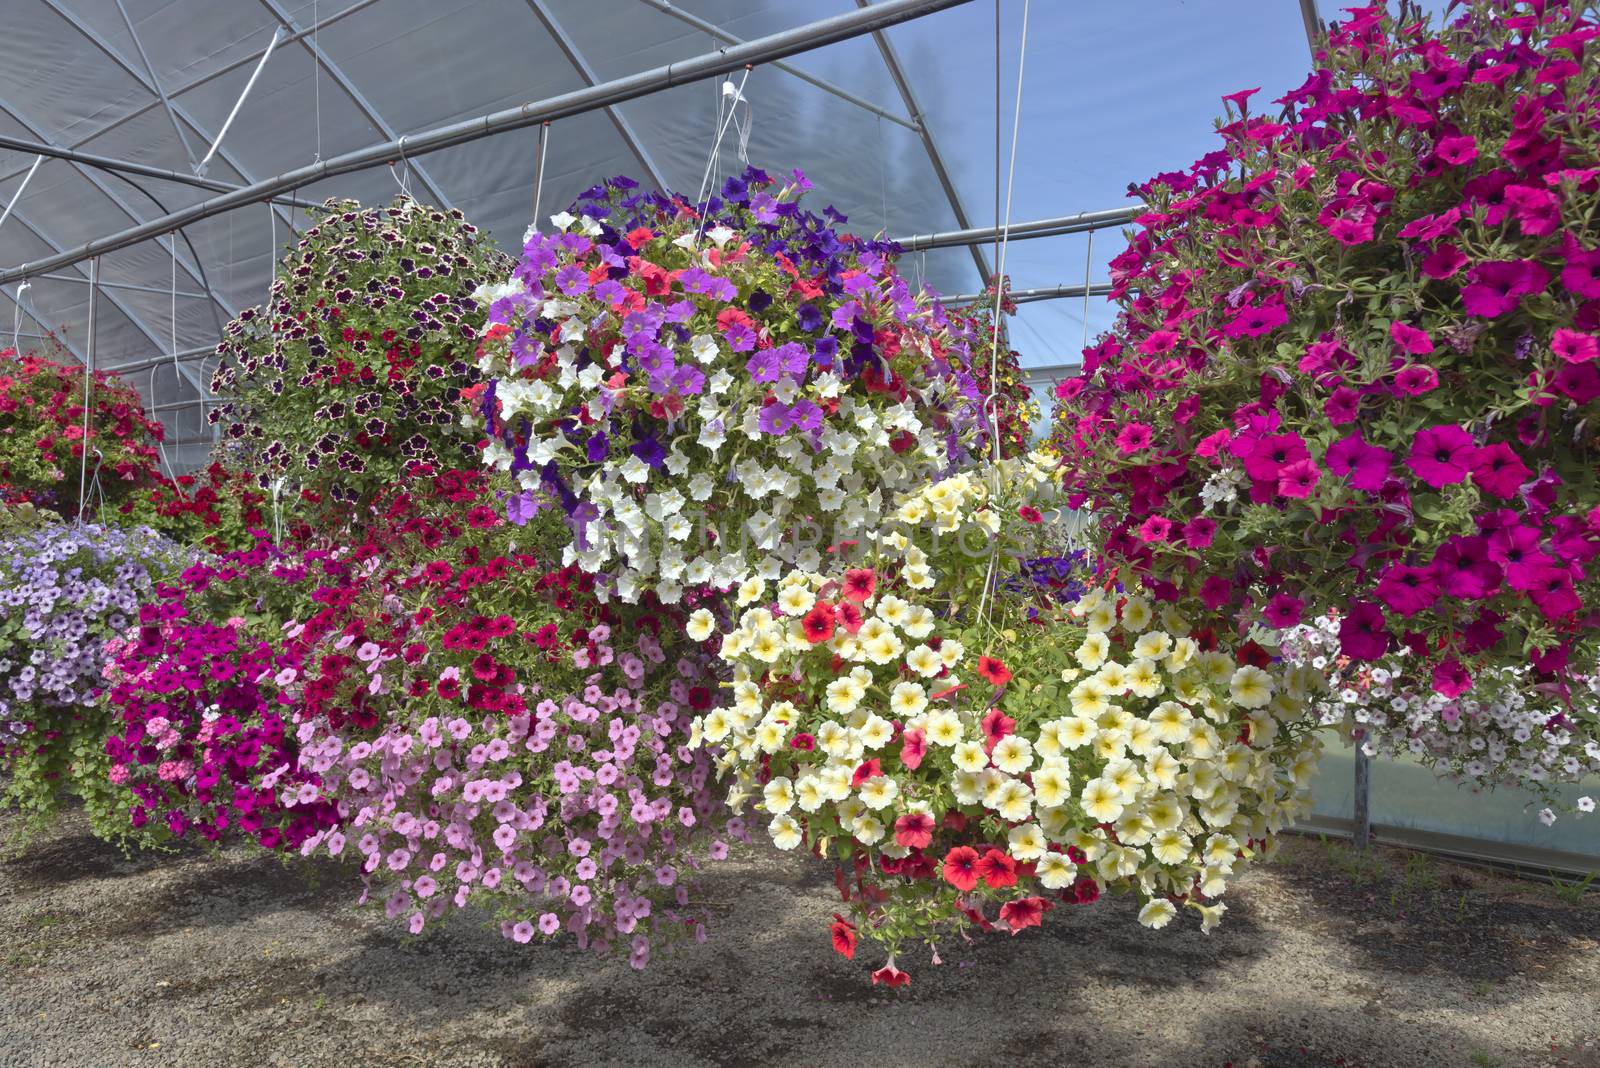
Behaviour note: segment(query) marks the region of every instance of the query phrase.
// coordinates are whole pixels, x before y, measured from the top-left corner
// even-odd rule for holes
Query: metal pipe
[[[773,62],[772,66],[879,117],[914,131],[919,130],[919,124],[914,120],[903,117],[794,66],[781,62]],[[678,8],[668,0],[638,0],[642,3],[726,43],[736,45],[745,44],[745,40],[706,20]]]
[[[215,155],[241,108],[253,89],[283,34],[281,27],[275,33],[228,115],[206,154],[194,168],[196,174],[203,177],[211,160]]]
[[[168,354],[139,361],[102,367],[107,373],[127,374],[151,369],[155,367],[185,362],[216,355],[216,345],[209,345],[180,351],[174,354]]]
[[[173,89],[167,96],[172,99],[209,83],[259,59],[261,52],[257,51],[237,58],[202,76]],[[289,44],[348,17],[380,1],[378,0],[359,0],[348,7],[325,17],[321,21],[293,33],[281,40],[279,44]],[[144,115],[160,104],[153,100],[117,118],[78,141],[69,147],[76,149]],[[0,181],[4,181],[22,172],[16,171],[0,177]],[[194,178],[187,176],[192,183]]]
[[[1006,230],[1008,241],[1057,236],[1129,224],[1141,212],[1138,208],[1117,208],[1012,224]],[[979,227],[967,229],[889,239],[901,246],[904,253],[947,247],[978,245],[992,241],[1000,231],[1002,227]]]
[[[102,280],[98,283],[102,288],[119,289],[170,296],[174,291],[168,288],[155,287],[123,282],[114,282]],[[56,274],[34,275],[35,279],[88,284],[88,279],[78,275]],[[176,296],[186,298],[211,300],[210,294],[178,290]]]
[[[855,10],[745,43],[594,86],[389,141],[313,163],[86,243],[77,249],[0,272],[0,284],[51,271],[140,242],[312,182],[385,164],[401,155],[423,155],[501,133],[590,112],[655,93],[663,89],[709,79],[745,67],[809,51],[967,3],[972,0],[886,0],[869,8]]]
[[[1005,293],[1005,300],[1010,303],[1023,303],[1066,298],[1080,298],[1086,296],[1101,296],[1109,294],[1112,288],[1110,283],[1094,283],[1086,286],[1082,284],[1066,286],[1020,290],[1010,290]],[[964,294],[938,298],[945,307],[993,300],[992,294]]]
[[[233,192],[241,187],[230,183],[139,163],[85,153],[72,148],[41,143],[0,134],[0,148],[26,152],[65,160],[81,165],[103,170],[133,174],[219,192]],[[279,203],[311,210],[320,210],[323,205],[291,196],[275,196],[274,200]]]

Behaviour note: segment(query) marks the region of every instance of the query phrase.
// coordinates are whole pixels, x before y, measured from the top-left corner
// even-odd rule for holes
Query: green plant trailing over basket
[[[1600,420],[1600,304],[1599,33],[1589,5],[1470,0],[1437,30],[1411,6],[1358,8],[1331,29],[1315,71],[1272,118],[1251,113],[1248,91],[1230,95],[1220,150],[1137,188],[1148,208],[1111,274],[1121,313],[1113,332],[1086,354],[1084,375],[1061,385],[1055,442],[1078,500],[1098,507],[1106,562],[1139,572],[1167,599],[1188,598],[1280,628],[1336,611],[1341,655],[1371,663],[1408,648],[1421,678],[1445,699],[1465,693],[1478,673],[1531,662],[1536,688],[1569,730],[1599,731],[1592,706],[1574,698],[1572,678],[1591,674],[1600,642]]]
[[[80,478],[87,492],[86,514],[94,515],[101,501],[113,506],[161,483],[157,445],[163,437],[163,425],[147,417],[139,393],[114,375],[94,373],[85,420],[84,367],[31,353],[22,356],[10,347],[0,350],[0,502],[27,502],[71,518],[78,513]],[[86,435],[90,451],[85,461],[83,448]]]
[[[212,390],[228,400],[208,416],[248,450],[242,465],[254,471],[262,488],[277,494],[279,507],[325,506],[334,514],[363,506],[420,462],[440,471],[476,459],[474,441],[456,422],[460,392],[478,379],[472,359],[485,314],[470,294],[486,280],[507,275],[510,265],[459,212],[427,207],[402,196],[386,208],[364,209],[352,201],[328,201],[328,212],[284,259],[266,307],[246,310],[226,328]]]

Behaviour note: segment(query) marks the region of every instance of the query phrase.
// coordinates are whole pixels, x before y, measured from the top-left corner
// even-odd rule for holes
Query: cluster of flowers
[[[980,384],[956,365],[960,343],[942,330],[891,265],[892,246],[835,232],[842,217],[828,208],[821,218],[801,210],[795,198],[811,185],[798,172],[782,184],[753,168],[700,207],[664,194],[635,194],[632,181],[614,178],[553,219],[556,233],[529,232],[521,261],[508,282],[483,290],[490,321],[479,366],[490,381],[480,401],[491,432],[485,460],[517,475],[528,492],[544,490],[559,498],[574,532],[566,560],[611,576],[616,595],[629,602],[648,590],[675,604],[687,588],[736,584],[755,572],[773,576],[786,562],[816,568],[825,547],[878,525],[887,494],[965,461],[979,430]]]
[[[260,489],[252,473],[214,460],[200,472],[155,480],[149,488],[131,495],[114,510],[121,523],[143,523],[184,544],[201,545],[216,554],[245,549],[255,544],[251,531],[285,527],[285,538],[292,534],[302,540],[310,536],[310,527],[291,510],[286,517],[274,506],[270,494]]]
[[[164,426],[147,417],[137,392],[115,376],[98,371],[93,375],[87,412],[84,401],[84,368],[80,365],[7,349],[0,350],[0,503],[28,502],[76,518],[80,475],[93,484],[95,497],[114,504],[138,490],[161,482],[157,444],[163,440]],[[85,435],[88,448],[87,466],[84,462]]]
[[[9,773],[3,799],[23,811],[28,831],[54,813],[60,792],[65,789],[84,799],[98,829],[112,824],[102,807],[108,793],[104,744],[110,725],[101,697],[107,641],[116,639],[136,621],[141,603],[157,595],[166,580],[184,568],[189,555],[151,530],[55,522],[0,537],[0,765]]]
[[[366,893],[415,932],[454,905],[491,905],[508,937],[520,942],[567,933],[600,952],[621,944],[641,968],[656,946],[680,934],[702,935],[702,920],[689,909],[693,873],[743,831],[722,805],[709,755],[688,748],[690,715],[710,706],[715,687],[705,655],[673,656],[657,637],[682,635],[683,619],[656,609],[601,605],[593,577],[574,568],[546,570],[540,538],[565,529],[552,508],[531,528],[507,525],[485,472],[447,471],[404,487],[379,502],[372,528],[383,532],[353,547],[286,554],[267,544],[188,571],[164,604],[148,606],[140,633],[123,647],[111,696],[125,727],[112,741],[113,779],[132,790],[134,824],[214,839],[240,829],[264,847],[360,857]],[[205,622],[229,613],[236,583],[255,599],[220,624]]]
[[[368,504],[415,462],[450,468],[474,457],[472,442],[455,424],[460,392],[476,380],[470,352],[483,327],[483,309],[470,295],[487,278],[502,277],[510,267],[457,212],[428,208],[402,196],[386,209],[363,209],[353,202],[329,201],[328,215],[306,231],[282,264],[265,307],[246,310],[226,328],[212,390],[230,402],[211,409],[208,418],[249,451],[241,466],[254,472],[261,487],[312,505],[350,506]]]
[[[1030,450],[1035,420],[1042,414],[1020,366],[1020,354],[1009,346],[1008,335],[1003,322],[997,331],[994,319],[994,288],[992,284],[979,301],[960,308],[934,307],[934,322],[948,331],[955,343],[949,347],[949,357],[960,375],[970,376],[994,426],[984,428],[997,434],[1000,457],[1010,458],[1024,455]],[[1014,315],[1015,305],[1003,301],[1000,311]]]
[[[1476,786],[1516,785],[1552,801],[1554,783],[1575,782],[1600,772],[1600,728],[1596,724],[1600,679],[1579,679],[1580,690],[1571,693],[1561,683],[1534,683],[1527,669],[1503,668],[1481,674],[1471,692],[1450,698],[1435,691],[1425,677],[1418,679],[1407,651],[1378,663],[1354,660],[1340,653],[1339,620],[1327,615],[1284,631],[1280,651],[1287,662],[1306,665],[1327,679],[1326,689],[1312,705],[1320,721],[1360,744],[1369,756],[1410,755],[1459,782]],[[1594,811],[1593,797],[1579,797],[1574,810],[1581,814]],[[1557,819],[1556,809],[1548,806],[1539,813],[1547,825]]]
[[[730,804],[753,798],[781,848],[805,845],[839,864],[839,885],[852,910],[831,927],[837,950],[853,957],[860,936],[880,942],[891,956],[872,978],[895,986],[909,981],[895,953],[970,924],[1017,934],[1060,903],[1089,903],[1105,889],[1138,894],[1142,924],[1164,927],[1183,905],[1197,909],[1209,931],[1226,909],[1219,899],[1236,864],[1267,847],[1274,833],[1309,807],[1307,785],[1320,745],[1303,711],[1315,673],[1274,667],[1268,647],[1194,629],[1171,608],[1158,616],[1149,600],[1091,588],[1069,607],[1002,578],[1036,555],[1038,525],[1055,489],[1051,464],[1037,456],[943,479],[901,497],[891,523],[870,539],[860,566],[788,571],[772,590],[757,576],[737,591],[738,624],[724,627],[717,655],[733,669],[733,701],[696,720],[696,740],[714,748],[731,783]],[[691,636],[711,636],[714,618],[708,610],[691,619]]]
[[[1469,0],[1446,28],[1430,30],[1411,6],[1394,18],[1381,5],[1359,8],[1331,28],[1313,76],[1283,99],[1280,120],[1250,114],[1248,90],[1225,98],[1234,109],[1219,130],[1225,145],[1182,172],[1161,174],[1137,190],[1149,205],[1129,248],[1113,262],[1113,295],[1123,306],[1114,332],[1086,353],[1084,376],[1061,384],[1055,438],[1077,500],[1099,505],[1106,562],[1143,572],[1163,598],[1186,596],[1281,627],[1337,610],[1343,656],[1378,663],[1404,646],[1445,699],[1467,692],[1476,673],[1531,663],[1535,680],[1590,673],[1600,647],[1600,593],[1593,562],[1600,549],[1595,403],[1600,400],[1600,249],[1595,248],[1600,128],[1590,120],[1600,81],[1592,52],[1600,32],[1576,5],[1556,0],[1524,9],[1495,0]]]

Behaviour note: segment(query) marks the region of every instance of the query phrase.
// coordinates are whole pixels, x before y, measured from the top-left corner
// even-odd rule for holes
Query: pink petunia
[[[1116,436],[1116,443],[1122,454],[1127,455],[1142,451],[1150,446],[1153,437],[1151,427],[1146,424],[1134,422],[1124,425]]]
[[[1456,658],[1452,657],[1441,662],[1435,666],[1432,678],[1434,689],[1445,697],[1454,698],[1472,688],[1472,677]]]
[[[1173,525],[1171,520],[1158,516],[1151,516],[1138,528],[1138,535],[1142,541],[1149,543],[1158,543],[1167,541],[1170,537]]]
[[[1400,369],[1395,375],[1394,391],[1399,394],[1409,396],[1418,396],[1430,392],[1439,386],[1439,377],[1434,368],[1421,364],[1408,364]]]
[[[1431,566],[1442,593],[1448,596],[1472,600],[1483,599],[1496,591],[1500,586],[1502,575],[1499,565],[1488,558],[1487,539],[1481,536],[1465,537],[1458,536],[1452,538],[1435,553]]]
[[[1304,442],[1296,433],[1270,434],[1259,438],[1243,458],[1246,471],[1252,478],[1275,483],[1285,467],[1309,458],[1309,452]]]
[[[1565,363],[1588,363],[1600,357],[1600,340],[1593,335],[1565,328],[1555,330],[1551,345],[1553,353]]]
[[[1579,404],[1586,404],[1600,397],[1600,372],[1592,362],[1566,363],[1560,366],[1550,381],[1549,387],[1552,391],[1565,396]]]
[[[1411,471],[1423,482],[1436,489],[1462,482],[1469,476],[1475,451],[1470,434],[1459,426],[1441,425],[1428,428],[1416,435],[1406,462]]]
[[[1418,355],[1433,353],[1434,343],[1426,331],[1397,320],[1391,323],[1390,332],[1393,343],[1398,350],[1407,354]]]
[[[1511,207],[1523,233],[1530,236],[1548,236],[1556,232],[1561,223],[1560,201],[1555,194],[1548,190],[1530,186],[1510,185],[1504,192],[1505,201]]]
[[[1216,521],[1204,516],[1200,516],[1189,521],[1182,528],[1183,541],[1188,546],[1195,549],[1207,548],[1212,544],[1217,526]]]

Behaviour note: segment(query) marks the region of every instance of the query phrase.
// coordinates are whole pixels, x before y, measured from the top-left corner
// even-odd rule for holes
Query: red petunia
[[[986,656],[979,656],[977,668],[978,674],[996,686],[1003,686],[1014,677],[1001,660]]]
[[[998,889],[1017,884],[1017,862],[1001,850],[990,848],[976,862],[976,872],[990,888]]]
[[[859,632],[865,621],[863,616],[856,604],[849,601],[839,602],[835,609],[836,616],[839,623],[849,635],[854,635]]]
[[[909,986],[911,981],[909,974],[896,968],[892,963],[888,963],[882,968],[871,973],[871,980],[873,985],[883,984],[890,987]]]
[[[1055,905],[1043,898],[1034,896],[1011,901],[1001,906],[1000,917],[1009,926],[1013,936],[1026,927],[1041,926],[1043,914],[1054,909]]]
[[[851,783],[853,789],[870,779],[882,775],[880,760],[876,758],[872,758],[859,765],[854,771]]]
[[[849,600],[860,603],[865,601],[872,596],[876,589],[877,577],[874,569],[849,569],[845,575],[843,585],[843,594]]]
[[[1037,509],[1031,506],[1024,505],[1018,507],[1017,511],[1019,516],[1026,521],[1032,524],[1037,524],[1043,522],[1043,517],[1041,512]]]
[[[980,876],[978,870],[979,857],[975,849],[965,846],[960,846],[951,849],[946,855],[943,864],[943,877],[960,891],[969,893],[976,888]]]
[[[808,641],[815,645],[832,639],[835,631],[836,615],[832,607],[824,602],[818,602],[802,619],[803,632]]]
[[[834,950],[849,959],[853,959],[858,940],[854,926],[838,914],[834,914],[834,921],[831,927],[831,935]]]
[[[934,822],[931,816],[922,812],[912,812],[899,817],[895,824],[895,840],[898,845],[910,848],[927,848],[931,843]]]

